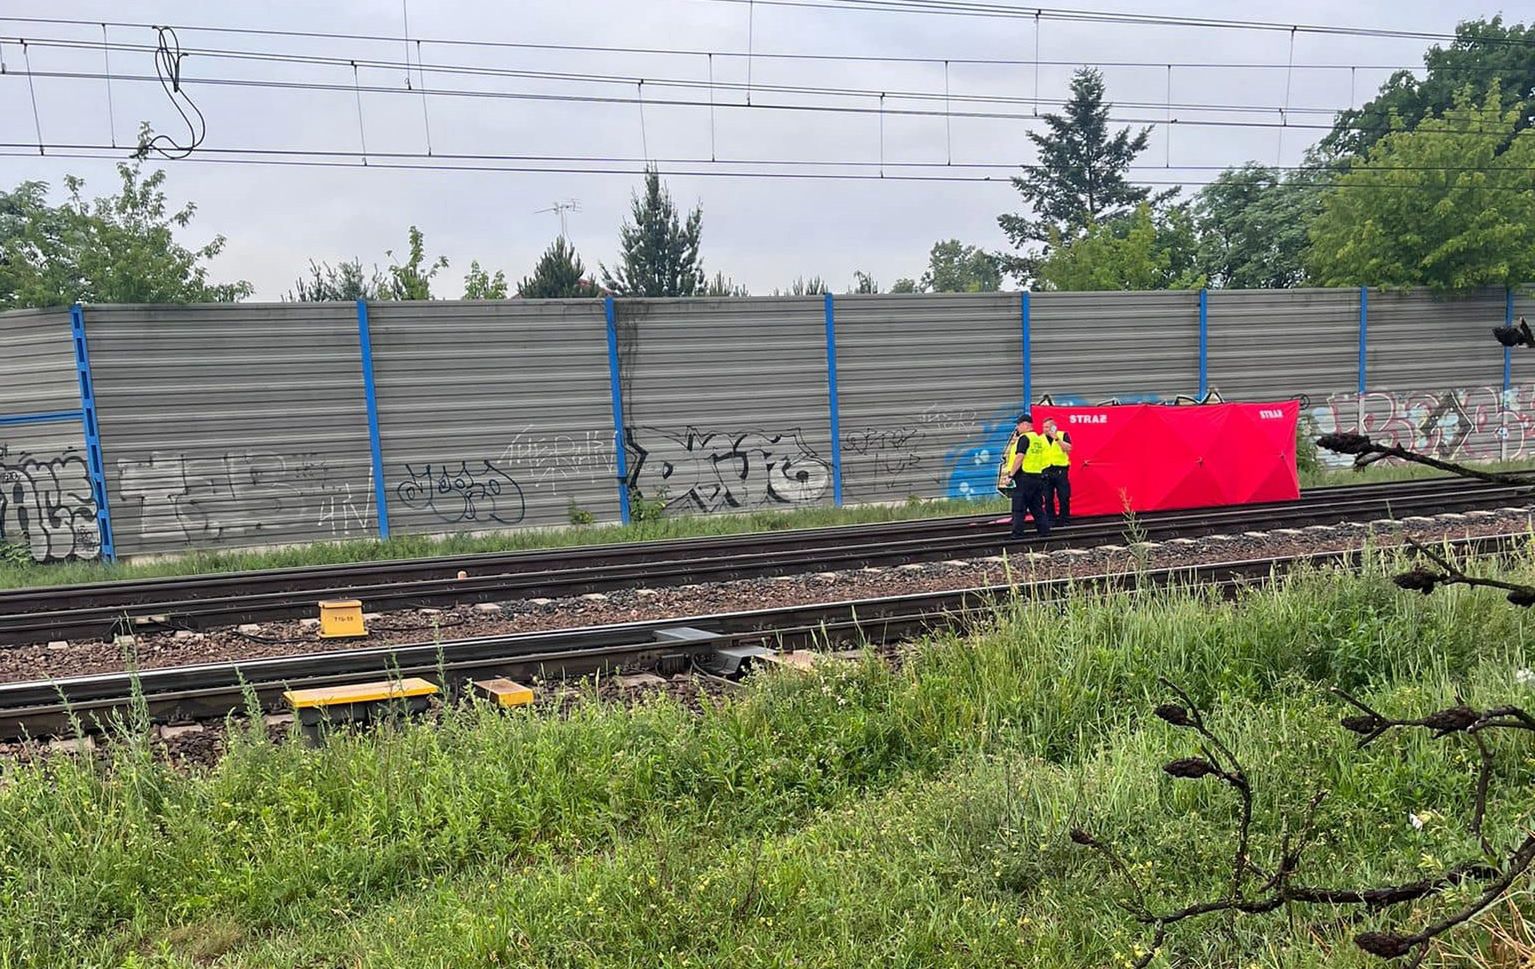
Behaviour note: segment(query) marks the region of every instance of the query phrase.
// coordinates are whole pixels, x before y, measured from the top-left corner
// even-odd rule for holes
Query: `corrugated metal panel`
[[[1113,398],[1123,402],[1172,399],[1198,391],[1198,292],[1145,292],[1031,293],[1032,391],[1036,400],[1047,394],[1057,403],[1093,404]]]
[[[99,537],[81,426],[78,421],[0,426],[0,542],[26,545],[39,562],[99,556]]]
[[[1425,291],[1387,292],[1373,290],[1369,293],[1366,390],[1417,390],[1445,387],[1497,387],[1502,384],[1503,354],[1490,331],[1503,322],[1506,309],[1504,291],[1487,289],[1465,299],[1436,299]]]
[[[619,492],[614,469],[614,437],[605,318],[601,301],[374,303],[369,308],[387,499],[392,532],[440,533],[569,524],[572,505],[606,521],[619,517]]]
[[[1208,295],[1208,386],[1230,400],[1286,399],[1300,395],[1310,399],[1312,406],[1323,406],[1334,394],[1353,394],[1357,386],[1358,340],[1358,291],[1351,289],[1301,289],[1293,290],[1211,290]]]
[[[23,310],[0,314],[0,417],[17,414],[78,410],[81,404],[72,341],[70,314],[68,310],[47,310]]]
[[[1535,348],[1513,348],[1510,357],[1512,382],[1517,386],[1535,384]],[[1521,316],[1533,327],[1535,327],[1535,286],[1516,288],[1514,292],[1514,319],[1516,323]],[[1499,320],[1504,319],[1500,313]]]
[[[847,502],[891,501],[914,495],[925,497],[995,497],[996,448],[1004,446],[1023,399],[1020,293],[842,296],[835,301],[844,495]]]
[[[636,491],[648,500],[664,499],[671,512],[723,512],[832,503],[833,496],[823,297],[621,300],[616,305],[630,479]]]
[[[333,303],[91,307],[86,320],[115,541],[119,555],[177,552],[198,548],[263,546],[376,535],[371,464],[355,307]]]

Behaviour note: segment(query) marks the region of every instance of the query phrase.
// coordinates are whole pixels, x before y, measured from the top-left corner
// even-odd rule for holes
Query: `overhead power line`
[[[629,96],[625,94],[579,94],[451,88],[436,88],[414,92],[394,85],[243,78],[199,77],[198,84],[267,90],[314,91],[522,101],[694,108],[705,110],[730,108],[755,111],[824,113],[854,115],[981,119],[1038,122],[1035,114],[997,111],[894,107],[884,104],[800,104],[754,101],[750,104],[729,101]],[[1177,108],[1215,113],[1273,114],[1273,120],[1249,120],[1180,117],[1109,115],[1112,123],[1155,126],[1309,130],[1332,131],[1338,124],[1295,122],[1280,118],[1279,106],[1173,105]],[[942,92],[876,93],[864,90],[785,86],[784,93],[842,97],[870,101],[881,100],[943,101]],[[159,83],[157,76],[96,71],[47,71],[28,69],[9,73],[34,78]],[[697,89],[707,87],[707,82],[678,79],[653,80],[640,78],[639,83]],[[1031,104],[1034,99],[973,96],[974,103]],[[1290,108],[1286,113],[1333,114],[1337,108]],[[568,79],[604,84],[619,83],[611,76],[595,75],[587,79],[576,76]],[[1160,110],[1166,107],[1160,102],[1144,102],[1143,107]],[[1344,124],[1345,130],[1362,130],[1361,126]],[[768,89],[760,83],[753,85],[758,91]],[[720,85],[734,90],[737,85]]]
[[[1020,166],[885,162],[883,175],[878,161],[758,160],[719,162],[698,158],[658,159],[618,156],[549,156],[481,153],[455,155],[372,151],[281,149],[203,149],[183,161],[222,164],[480,173],[644,175],[647,164],[665,164],[667,176],[762,179],[804,179],[838,181],[938,182],[1010,184],[1008,174],[968,173],[974,169]],[[1296,188],[1374,191],[1418,191],[1416,187],[1387,182],[1321,180],[1292,183]],[[112,161],[120,156],[104,145],[48,145],[48,157]],[[1152,187],[1203,187],[1215,179],[1137,179],[1135,183]],[[33,154],[29,143],[0,143],[0,156],[17,157]],[[1479,167],[1459,169],[1424,168],[1394,170],[1451,171],[1500,171]],[[839,169],[832,171],[775,171],[774,167],[800,169],[812,167]],[[1485,191],[1522,192],[1531,189],[1488,186]],[[1214,165],[1172,170],[1225,171]],[[1525,166],[1500,169],[1522,174],[1535,172]],[[846,171],[853,167],[869,171]]]
[[[765,60],[941,64],[1010,67],[1065,67],[1166,68],[1168,61],[1018,58],[827,53],[706,48],[677,48],[475,40],[461,38],[412,36],[412,44],[442,47],[656,56],[695,59],[711,57]],[[1329,63],[1281,62],[1205,61],[1171,61],[1176,69],[1371,71],[1425,70],[1422,64]],[[182,32],[321,40],[340,40],[395,45],[402,39],[398,36],[358,33],[183,25],[178,27]],[[106,21],[60,18],[0,16],[0,22],[99,28],[105,27],[152,30],[157,26],[146,22]],[[264,52],[201,48],[199,54],[231,56]],[[1497,71],[1497,67],[1471,67],[1466,70]],[[398,68],[403,62],[384,62]]]

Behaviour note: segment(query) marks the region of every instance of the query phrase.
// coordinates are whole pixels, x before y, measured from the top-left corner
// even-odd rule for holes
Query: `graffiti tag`
[[[396,486],[395,495],[404,507],[429,512],[445,524],[474,523],[512,526],[522,522],[526,511],[523,491],[511,476],[486,459],[473,466],[467,461],[450,464],[406,466],[407,477]]]
[[[18,543],[29,548],[34,559],[43,562],[80,558],[95,558],[100,554],[96,503],[92,495],[86,461],[71,447],[54,457],[41,458],[24,451],[11,452],[7,446],[0,444],[0,543]]]
[[[825,495],[831,483],[830,466],[801,440],[799,428],[776,434],[762,431],[716,432],[689,426],[680,432],[651,427],[626,427],[627,448],[630,454],[629,486],[642,496],[654,498],[664,496],[668,508],[685,508],[706,512],[813,502]]]

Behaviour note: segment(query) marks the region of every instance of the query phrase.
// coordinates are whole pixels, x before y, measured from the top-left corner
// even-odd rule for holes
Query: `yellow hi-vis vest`
[[[1049,466],[1051,446],[1043,434],[1030,432],[1024,435],[1028,440],[1027,449],[1024,453],[1021,471],[1026,474],[1040,474]]]
[[[1055,441],[1048,444],[1049,457],[1048,466],[1053,467],[1069,467],[1071,463],[1069,455],[1061,445],[1062,435],[1058,432],[1055,437]]]
[[[1005,448],[1001,463],[998,470],[997,489],[1001,492],[1007,492],[1015,486],[1012,477],[1012,467],[1017,455],[1017,448],[1019,435],[1015,432],[1010,438]]]

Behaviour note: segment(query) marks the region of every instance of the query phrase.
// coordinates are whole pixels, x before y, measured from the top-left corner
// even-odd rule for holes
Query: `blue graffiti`
[[[1023,408],[1022,403],[1016,403],[995,411],[981,421],[981,430],[957,448],[946,453],[945,465],[949,470],[946,492],[948,499],[977,500],[996,497],[998,493],[996,488],[999,463],[1012,431],[1016,417]]]

